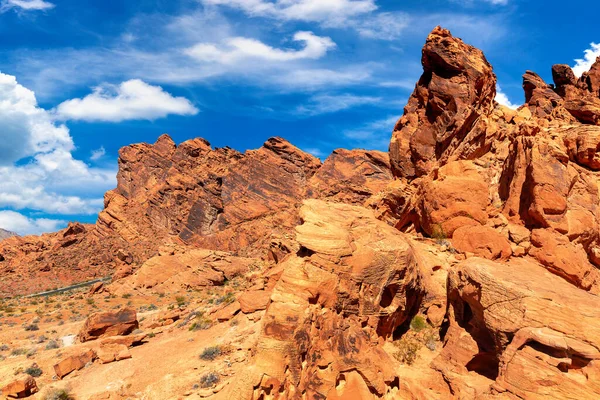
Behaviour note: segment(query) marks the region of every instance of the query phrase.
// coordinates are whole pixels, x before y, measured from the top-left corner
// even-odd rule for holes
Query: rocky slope
[[[8,231],[0,228],[0,240],[2,240],[10,237],[17,236],[17,234],[13,232]]]
[[[93,286],[88,295],[60,294],[66,307],[56,307],[42,323],[44,330],[80,340],[66,341],[59,351],[14,352],[0,361],[0,385],[6,385],[4,393],[43,398],[54,388],[67,387],[80,399],[170,399],[185,397],[227,399],[597,399],[600,395],[600,276],[599,181],[600,165],[600,60],[578,80],[564,64],[552,67],[554,86],[528,70],[523,77],[526,104],[514,111],[495,103],[496,78],[483,53],[438,27],[427,38],[422,57],[424,71],[392,135],[389,154],[362,150],[337,150],[322,163],[279,137],[268,140],[262,148],[241,154],[229,148],[215,149],[200,138],[177,145],[166,135],[153,144],[133,145],[120,150],[118,187],[105,195],[105,208],[94,227],[75,224],[61,232],[40,237],[12,238],[0,243],[1,295],[27,294],[50,284],[63,284],[111,274],[113,283]],[[22,332],[44,313],[36,300],[20,301],[20,314],[13,299],[3,305],[7,330],[0,331],[0,340],[10,348],[27,345],[42,350],[35,337]],[[25,373],[33,360],[44,373],[33,382]]]

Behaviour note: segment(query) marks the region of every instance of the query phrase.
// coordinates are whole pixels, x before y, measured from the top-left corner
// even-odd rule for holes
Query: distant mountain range
[[[16,233],[5,230],[0,228],[0,240],[1,240],[14,236],[18,236]]]

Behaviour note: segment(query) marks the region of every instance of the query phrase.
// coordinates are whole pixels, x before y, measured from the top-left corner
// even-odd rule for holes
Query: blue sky
[[[484,51],[499,78],[503,103],[522,104],[521,75],[529,68],[551,82],[550,65],[564,62],[584,71],[600,52],[600,38],[592,18],[600,12],[600,3],[578,0],[572,2],[509,0],[168,0],[0,0],[0,227],[24,234],[52,231],[72,220],[93,222],[102,206],[103,192],[114,187],[119,147],[138,142],[154,142],[161,133],[169,133],[177,143],[193,137],[205,137],[214,147],[229,146],[242,151],[260,146],[270,136],[280,136],[323,159],[336,147],[386,150],[394,123],[399,116],[421,72],[420,50],[428,33],[438,23]]]

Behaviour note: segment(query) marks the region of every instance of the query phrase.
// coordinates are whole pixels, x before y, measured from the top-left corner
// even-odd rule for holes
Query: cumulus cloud
[[[502,92],[502,91],[499,85],[497,85],[496,90],[497,90],[495,100],[500,104],[509,108],[513,109],[517,109],[520,105],[512,103],[506,94]]]
[[[47,10],[55,7],[55,4],[42,0],[2,0],[0,3],[0,12],[4,12],[12,9],[28,11],[32,11]]]
[[[320,37],[315,35],[311,32],[297,32],[292,39],[297,42],[303,42],[305,47],[300,50],[283,50],[272,47],[254,39],[241,37],[232,38],[227,40],[224,47],[220,48],[213,44],[205,43],[200,43],[184,51],[190,56],[200,61],[221,63],[226,64],[232,64],[237,63],[247,58],[252,58],[270,61],[281,62],[305,59],[318,59],[324,56],[328,50],[335,47],[335,43],[328,37]]]
[[[14,76],[0,73],[0,183],[0,208],[25,209],[54,214],[93,214],[102,208],[102,193],[115,185],[116,170],[92,168],[83,162],[74,158],[72,152],[75,147],[67,127],[54,122],[50,113],[37,105],[35,94],[30,90],[19,84]],[[36,225],[34,220],[30,220],[32,230],[26,233],[38,232],[41,225]]]
[[[99,160],[100,159],[105,156],[106,152],[105,148],[102,145],[101,147],[91,152],[90,160],[95,161]]]
[[[181,97],[174,97],[158,86],[152,86],[138,79],[134,79],[122,83],[118,86],[112,85],[103,85],[95,88],[93,93],[81,99],[72,99],[59,104],[55,111],[56,115],[65,120],[73,120],[119,122],[126,120],[138,120],[142,119],[153,120],[171,115],[196,115],[199,111],[188,99]]]
[[[600,44],[595,43],[591,43],[589,49],[584,50],[584,57],[581,59],[575,59],[575,66],[573,67],[573,71],[576,76],[579,77],[585,72],[589,71],[591,67],[596,61],[597,57],[600,57]]]
[[[53,219],[41,218],[29,218],[17,212],[8,210],[0,210],[0,228],[22,235],[31,234],[41,234],[56,231],[66,224],[66,221]]]
[[[367,96],[359,96],[350,94],[334,95],[328,95],[324,94],[311,97],[308,103],[298,106],[295,111],[295,114],[302,116],[312,116],[337,112],[364,105],[374,105],[378,104],[383,100],[379,97]]]

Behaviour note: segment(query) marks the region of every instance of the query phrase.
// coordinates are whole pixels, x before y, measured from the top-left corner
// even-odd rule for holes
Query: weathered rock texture
[[[390,156],[395,175],[410,178],[425,175],[434,169],[438,163],[455,159],[474,158],[486,152],[491,146],[493,136],[488,131],[488,123],[485,117],[492,113],[496,91],[496,78],[490,65],[481,51],[452,36],[449,31],[438,27],[429,36],[423,49],[422,63],[424,71],[405,109],[405,114],[396,124],[390,146]]]
[[[366,398],[392,396],[398,389],[397,377],[390,367],[392,361],[378,344],[379,340],[391,338],[396,330],[418,308],[423,290],[421,273],[411,246],[399,232],[374,218],[373,214],[364,208],[315,200],[305,201],[300,213],[303,223],[296,228],[297,236],[301,249],[298,255],[287,259],[283,265],[283,274],[274,289],[263,325],[263,329],[252,368],[233,390],[231,396],[238,399],[259,398],[269,393],[276,393],[283,398],[343,398],[351,393]]]
[[[137,314],[134,309],[125,308],[116,312],[105,312],[93,314],[88,318],[78,335],[79,341],[84,342],[100,338],[113,336],[126,335],[138,328]]]
[[[179,347],[205,327],[221,333],[208,339],[222,342],[231,336],[244,336],[235,343],[230,341],[217,376],[224,381],[196,392],[188,381],[178,393],[175,381],[182,377],[198,380],[197,365],[183,372],[175,361],[161,398],[197,395],[228,399],[565,399],[600,399],[600,188],[600,60],[579,79],[565,64],[552,67],[553,86],[530,70],[522,77],[526,104],[513,111],[494,102],[496,78],[483,53],[438,27],[428,36],[422,55],[424,72],[394,130],[389,152],[337,150],[323,163],[280,138],[269,139],[261,149],[240,153],[228,148],[214,149],[200,138],[177,145],[165,134],[154,144],[136,144],[120,150],[118,187],[105,195],[105,206],[96,225],[72,224],[62,232],[36,237],[4,239],[0,244],[0,295],[16,294],[111,274],[114,282],[101,289],[113,299],[129,293],[142,297],[177,295],[226,288],[227,296],[201,299],[144,314],[143,327],[163,346],[179,333]],[[136,348],[128,349],[144,337],[125,336],[138,326],[135,309],[91,315],[78,335],[92,350],[66,358],[54,367],[60,378],[99,357],[102,363],[132,358],[106,367],[107,371],[137,362]],[[150,399],[160,383],[135,388]],[[171,349],[162,349],[161,357],[172,356]],[[88,295],[99,300],[98,286]],[[200,365],[209,373],[215,364]]]
[[[338,201],[361,204],[388,184],[393,179],[387,154],[375,151],[337,150],[323,163],[280,138],[269,139],[262,148],[242,154],[229,148],[213,149],[204,139],[193,139],[176,146],[169,136],[163,134],[154,145],[138,144],[121,149],[119,160],[118,187],[105,195],[105,208],[100,214],[96,225],[74,224],[64,231],[39,237],[11,238],[0,243],[0,272],[3,277],[0,294],[24,294],[39,290],[40,279],[50,289],[114,273],[117,279],[130,275],[147,260],[162,253],[165,246],[226,251],[238,256],[264,258],[276,261],[294,250],[288,238],[298,222],[297,207],[304,198],[328,198]]]

